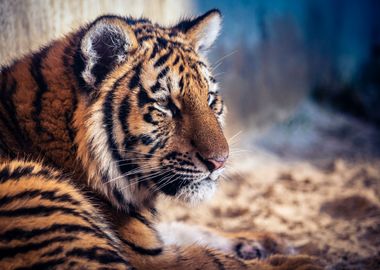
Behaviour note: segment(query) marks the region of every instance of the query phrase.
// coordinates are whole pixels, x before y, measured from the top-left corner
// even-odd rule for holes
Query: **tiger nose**
[[[204,163],[210,172],[212,172],[221,168],[224,167],[228,157],[228,155],[223,156],[219,157],[211,158],[204,158],[198,151],[197,155],[198,159]]]
[[[218,157],[220,158],[211,159],[207,159],[207,162],[211,163],[213,167],[211,170],[209,167],[209,169],[211,172],[219,169],[223,167],[224,166],[227,159],[227,157]]]

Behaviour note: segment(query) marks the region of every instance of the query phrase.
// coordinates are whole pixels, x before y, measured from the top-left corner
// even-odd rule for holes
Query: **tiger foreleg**
[[[231,254],[241,259],[247,260],[252,259],[263,259],[275,254],[285,254],[289,255],[295,253],[293,248],[282,239],[274,234],[263,232],[253,232],[249,231],[245,232],[230,233],[214,230],[204,227],[177,222],[173,222],[169,223],[160,223],[157,227],[163,241],[168,245],[187,245],[195,243],[203,246],[210,247],[228,254]]]
[[[121,235],[126,245],[126,251],[128,259],[135,268],[140,269],[194,269],[240,269],[273,270],[322,269],[319,265],[313,258],[306,256],[269,256],[273,253],[268,246],[269,241],[275,241],[270,234],[229,234],[219,233],[203,228],[179,223],[154,225],[150,223],[147,215],[140,215],[135,218],[130,218],[121,230]],[[259,260],[257,256],[240,256],[236,250],[239,244],[244,244],[243,249],[250,245],[261,250],[260,252],[267,252],[265,260]],[[283,251],[278,246],[275,251]]]

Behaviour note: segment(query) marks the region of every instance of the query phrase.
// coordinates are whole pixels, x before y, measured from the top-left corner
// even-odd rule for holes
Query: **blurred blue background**
[[[212,62],[217,65],[216,76],[221,83],[230,113],[229,127],[249,134],[249,139],[278,152],[283,148],[282,152],[305,152],[305,146],[314,158],[322,158],[326,151],[333,154],[341,155],[346,154],[356,146],[360,155],[377,154],[378,146],[378,135],[376,130],[380,123],[380,0],[309,0],[301,1],[295,0],[215,1],[205,1],[197,0],[195,6],[199,13],[215,7],[220,9],[224,17],[224,28],[219,40],[211,54]],[[315,149],[327,149],[316,153]],[[332,141],[327,147],[326,141]]]
[[[232,92],[241,91],[247,93],[236,100],[243,113],[251,104],[258,112],[268,108],[267,101],[281,109],[296,104],[303,96],[315,91],[319,99],[321,94],[333,97],[341,91],[356,91],[350,88],[362,87],[355,96],[345,98],[363,108],[344,108],[379,124],[380,116],[375,113],[376,107],[370,108],[369,99],[378,99],[379,83],[380,23],[380,1],[374,0],[359,1],[355,0],[310,0],[306,1],[288,0],[222,1],[212,0],[210,1],[197,1],[197,9],[201,12],[218,6],[224,16],[224,26],[220,41],[213,52],[214,61],[226,55],[220,66],[221,72],[226,72],[220,78],[227,83],[227,90]],[[231,80],[241,80],[241,84],[234,84]],[[260,117],[253,117],[255,121],[261,122]]]

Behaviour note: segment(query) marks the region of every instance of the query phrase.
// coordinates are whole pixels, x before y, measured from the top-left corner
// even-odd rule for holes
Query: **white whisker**
[[[162,176],[160,175],[164,176],[167,172],[168,173],[167,171],[161,171],[150,174],[144,176],[144,177],[136,179],[136,180],[128,182],[128,184],[119,190],[123,190],[131,186],[148,180],[153,177]]]
[[[234,138],[238,137],[239,136],[242,134],[242,130],[239,131],[233,135],[233,136],[228,139],[228,142],[232,142]]]
[[[213,66],[211,68],[212,71],[216,69],[222,62],[222,61],[228,57],[229,57],[236,53],[238,51],[236,50],[233,51],[223,56],[216,61],[215,62]]]

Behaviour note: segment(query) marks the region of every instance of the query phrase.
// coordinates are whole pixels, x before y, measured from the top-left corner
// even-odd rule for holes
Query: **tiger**
[[[172,26],[162,26],[144,18],[104,15],[32,53],[28,54],[1,68],[0,83],[0,269],[254,269],[259,270],[324,269],[319,259],[305,255],[292,255],[288,245],[275,234],[257,232],[245,232],[231,233],[179,223],[160,223],[155,203],[160,195],[193,205],[212,197],[229,155],[229,147],[223,131],[225,107],[207,59],[207,52],[214,43],[221,29],[222,16],[219,10],[213,9],[197,17],[184,19]]]

